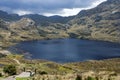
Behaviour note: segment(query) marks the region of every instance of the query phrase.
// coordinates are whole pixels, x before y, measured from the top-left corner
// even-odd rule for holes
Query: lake
[[[18,53],[22,53],[24,54],[26,58],[39,59],[43,59],[52,61],[60,63],[75,62],[77,62],[89,60],[99,60],[113,58],[120,58],[120,44],[116,43],[107,42],[101,41],[88,40],[72,39],[56,39],[54,40],[47,40],[33,41],[29,41],[21,42],[18,44],[14,46],[10,47],[10,50]]]

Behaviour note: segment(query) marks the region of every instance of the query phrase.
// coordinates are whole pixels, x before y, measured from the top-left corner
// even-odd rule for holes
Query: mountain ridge
[[[101,40],[105,41],[120,42],[120,26],[119,28],[120,24],[120,8],[119,3],[120,5],[120,0],[110,0],[106,1],[100,4],[96,7],[88,10],[84,10],[80,12],[77,16],[74,16],[76,17],[67,23],[71,26],[68,32],[69,34],[77,36],[79,38],[84,38],[88,39]]]
[[[64,24],[68,22],[70,20],[74,18],[74,16],[64,17],[56,15],[54,16],[49,16],[49,17],[37,14],[28,14],[20,16],[17,14],[8,14],[7,12],[0,10],[0,18],[6,21],[9,21],[10,22],[19,20],[25,17],[25,18],[29,18],[33,19],[36,23],[36,24],[41,26],[45,26],[46,22],[49,26],[49,23],[60,23]]]

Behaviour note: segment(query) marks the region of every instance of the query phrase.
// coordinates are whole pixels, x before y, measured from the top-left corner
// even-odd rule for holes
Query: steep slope
[[[40,37],[39,32],[37,28],[37,26],[36,26],[34,21],[28,18],[22,18],[21,20],[13,22],[7,22],[1,19],[0,22],[0,47],[6,47],[16,42],[20,41],[31,40],[42,39],[42,37]]]
[[[14,43],[21,41],[35,40],[46,39],[64,38],[69,37],[69,36],[66,32],[65,27],[66,26],[60,23],[50,23],[48,26],[42,27],[38,25],[36,25],[35,21],[31,20],[33,19],[27,18],[23,18],[17,21],[9,22],[8,22],[1,19],[0,20],[0,47],[6,47]]]
[[[6,44],[10,44],[6,42],[8,41],[9,40],[10,32],[8,29],[8,22],[3,21],[5,20],[0,19],[0,48],[5,46]]]
[[[28,18],[22,18],[21,20],[14,22],[10,23],[8,27],[8,29],[11,33],[10,39],[17,41],[24,40],[29,40],[40,39],[39,33],[36,26],[35,27],[35,22],[32,20]]]
[[[96,7],[92,9],[86,10],[81,11],[77,16],[76,14],[76,17],[68,23],[70,27],[70,29],[68,29],[68,33],[69,33],[71,37],[83,38],[92,39],[102,40],[116,42],[120,42],[120,7],[119,3],[120,5],[120,0],[109,0],[105,2],[104,2]]]

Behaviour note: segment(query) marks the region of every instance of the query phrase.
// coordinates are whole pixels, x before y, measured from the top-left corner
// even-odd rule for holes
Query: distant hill
[[[15,21],[20,19],[20,16],[16,14],[8,14],[7,12],[0,10],[0,18],[6,21]]]
[[[60,23],[64,24],[68,22],[70,20],[74,18],[74,16],[66,17],[56,16],[52,16],[48,17],[36,14],[31,14],[27,15],[20,16],[23,17],[30,18],[34,20],[35,21],[37,25],[46,26],[47,26],[51,23]]]
[[[29,18],[35,21],[37,25],[43,26],[47,26],[51,23],[60,23],[64,24],[68,22],[70,20],[74,18],[74,16],[67,17],[57,16],[53,16],[47,17],[42,15],[36,14],[31,14],[20,16],[16,14],[8,14],[7,12],[0,10],[0,18],[6,21],[14,21],[21,20],[19,19],[26,17],[24,18]]]

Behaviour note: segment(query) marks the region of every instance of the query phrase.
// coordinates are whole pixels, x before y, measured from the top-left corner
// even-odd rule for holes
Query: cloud
[[[85,10],[93,8],[100,4],[102,2],[107,0],[98,0],[94,2],[93,1],[92,5],[88,6],[89,7],[77,8],[71,8],[73,9],[69,8],[70,9],[65,8],[60,11],[56,13],[45,13],[42,15],[49,16],[57,15],[66,16],[70,16],[78,14],[80,11],[84,9]]]
[[[94,7],[100,3],[104,1],[107,1],[105,0],[1,0],[0,3],[0,9],[6,11],[10,12],[11,13],[16,13],[21,15],[25,14],[36,13],[49,16],[50,15],[57,15],[66,16],[73,15],[77,14],[80,10],[85,9],[91,8]]]
[[[43,13],[43,15],[48,16],[58,15],[65,16],[69,16],[76,15],[78,13],[80,13],[78,12],[82,10],[82,8],[78,8],[68,9],[65,8],[60,11],[56,13]]]
[[[16,13],[20,15],[31,14],[33,13],[29,11],[20,10],[16,10],[12,12]]]

